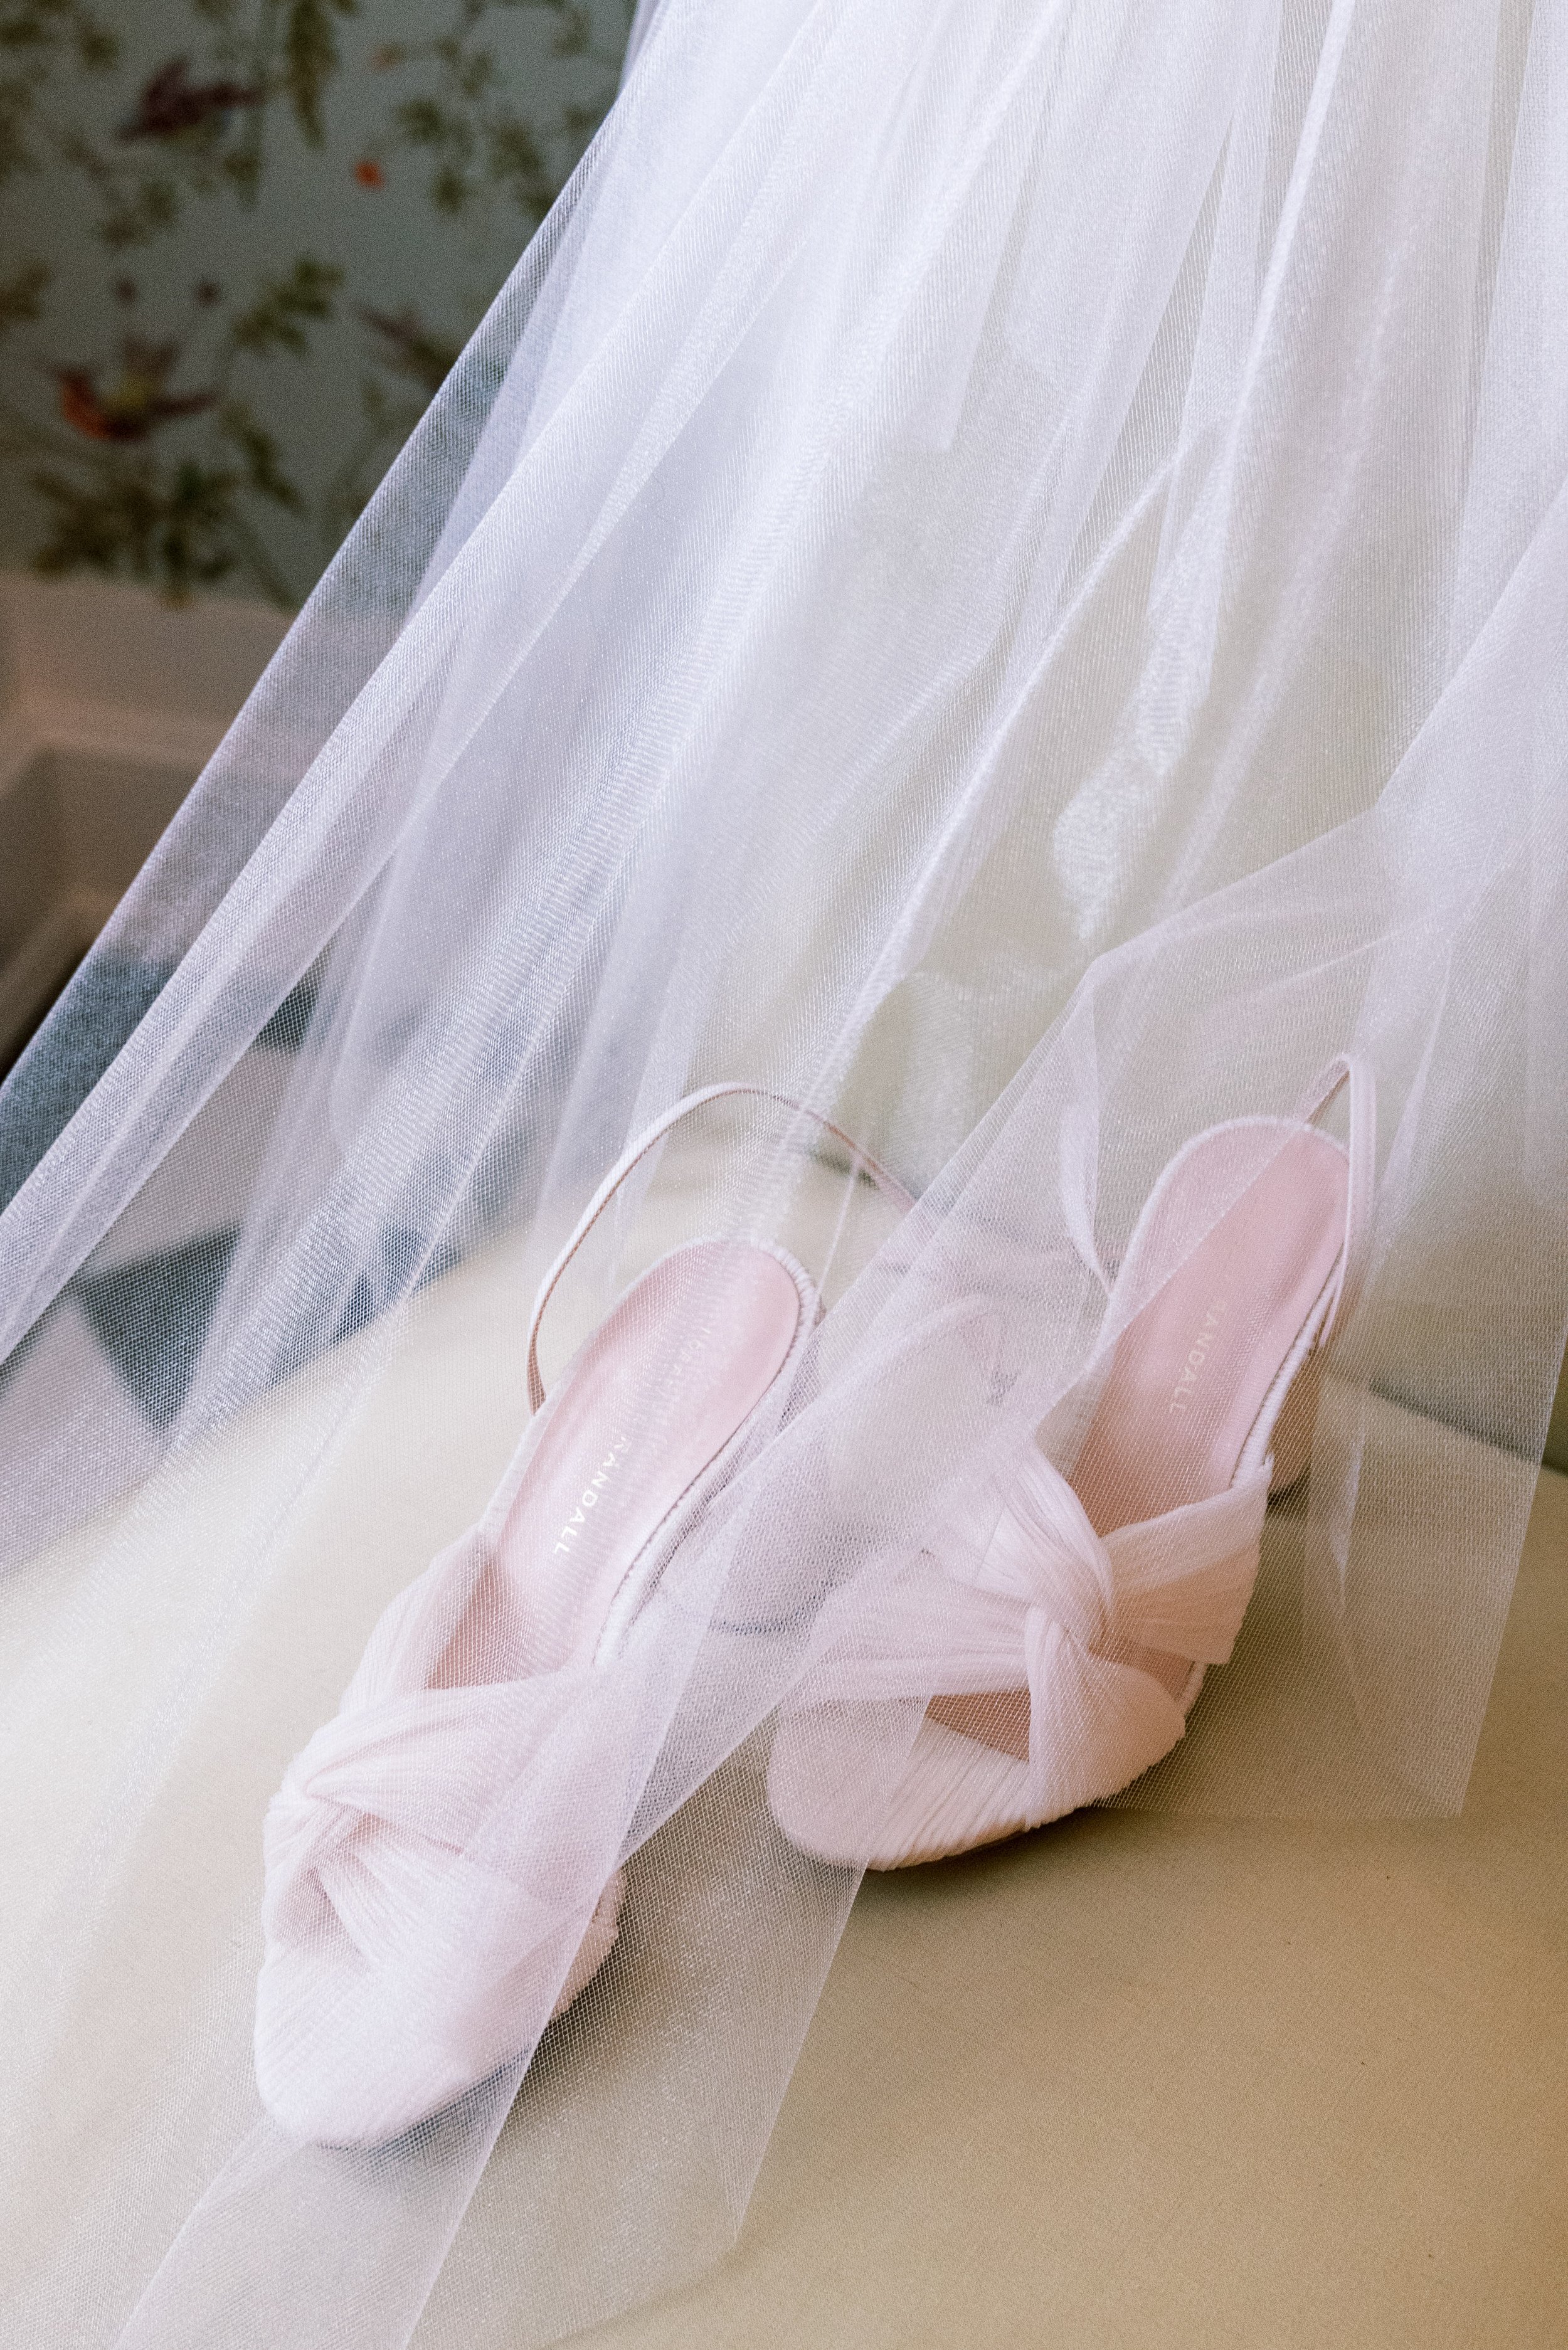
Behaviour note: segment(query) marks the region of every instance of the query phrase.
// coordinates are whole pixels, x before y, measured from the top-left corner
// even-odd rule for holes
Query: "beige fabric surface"
[[[1568,2335],[1568,1478],[1545,1471],[1466,1814],[1453,1823],[1310,1825],[1092,1812],[985,1855],[866,1882],[816,2014],[735,2254],[692,2291],[589,2335],[594,2350],[992,2350],[1039,2344],[1089,2350],[1551,2350]]]
[[[1456,1822],[1314,1823],[1104,1810],[967,1860],[867,1881],[815,2017],[737,2250],[684,2293],[581,2337],[595,2350],[936,2350],[1052,2345],[1065,2350],[1555,2350],[1568,2334],[1568,1478],[1545,1471],[1468,1805]],[[0,2278],[74,2253],[60,2230],[59,2163],[88,2168],[201,2018],[234,2043],[229,2112],[191,2115],[154,2172],[171,2235],[254,2098],[243,2034],[228,2033],[205,1956],[242,1918],[224,1971],[239,2015],[255,1971],[260,1815],[289,1755],[333,1706],[381,1606],[482,1503],[522,1424],[522,1342],[532,1276],[514,1247],[470,1263],[427,1293],[254,1601],[215,1643],[211,1701],[160,1788],[109,1939],[63,1994],[71,2021],[62,2045],[49,2034],[49,2158],[30,2155]],[[36,1730],[35,1781],[13,1794],[0,1950],[36,1913],[57,1828],[89,1813],[104,1786],[118,1712],[220,1564],[236,1494],[307,1410],[310,1379],[277,1392],[195,1461],[179,1521],[148,1528],[139,1560],[99,1569],[90,1529],[10,1580],[0,1608],[0,1702],[28,1704]],[[505,2133],[417,2340],[418,2350],[510,2350],[521,2340],[516,2213]],[[1244,1736],[1250,1717],[1219,1676],[1203,1707]],[[188,1977],[153,1926],[173,1904],[184,1922]],[[60,1612],[85,1578],[95,1604],[67,1644]],[[555,1360],[595,1308],[566,1300]],[[1409,1419],[1403,1441],[1470,1444]]]

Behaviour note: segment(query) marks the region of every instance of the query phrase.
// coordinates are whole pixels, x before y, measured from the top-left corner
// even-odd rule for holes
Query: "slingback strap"
[[[597,1190],[569,1239],[545,1276],[534,1305],[527,1337],[526,1373],[530,1410],[536,1411],[545,1399],[545,1388],[538,1363],[537,1346],[541,1325],[550,1299],[569,1264],[628,1175],[682,1118],[716,1099],[734,1096],[753,1097],[773,1102],[807,1118],[845,1146],[851,1155],[853,1175],[864,1170],[886,1197],[906,1213],[915,1203],[912,1197],[881,1164],[836,1125],[805,1105],[760,1084],[735,1081],[714,1084],[687,1096],[657,1119],[623,1154]]]
[[[1326,1066],[1304,1097],[1299,1114],[1306,1124],[1316,1122],[1342,1091],[1348,1088],[1348,1170],[1345,1234],[1328,1311],[1316,1344],[1324,1346],[1336,1327],[1353,1311],[1365,1274],[1376,1185],[1376,1077],[1366,1063],[1352,1055],[1339,1055]]]

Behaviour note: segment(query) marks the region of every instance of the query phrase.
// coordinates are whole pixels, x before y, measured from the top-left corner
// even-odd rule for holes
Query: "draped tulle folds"
[[[1033,1509],[1058,1559],[1060,1613],[1028,1630],[1030,1679],[1066,1720],[1118,1707],[1133,1804],[1295,1814],[1454,1811],[1480,1731],[1568,1323],[1568,26],[1538,1],[1372,0],[667,0],[641,15],[619,100],[576,175],[135,886],[0,1094],[0,1733],[5,2342],[169,2350],[546,2344],[689,2276],[731,2241],[856,1886],[857,1863],[791,1838],[778,1804],[890,1804],[930,1700],[1023,1647],[1005,1513]],[[1213,1584],[1209,1680],[1186,1728],[1087,1653],[1109,1553],[1034,1461],[1070,1471],[1108,1346],[1215,1230],[1259,1170],[1181,1193],[1155,1260],[1132,1236],[1173,1155],[1224,1120],[1287,1120],[1344,1055],[1376,1096],[1357,1269],[1322,1381],[1309,1476],[1268,1512],[1256,1594]],[[676,1309],[624,1374],[569,1525],[656,1523],[615,1639],[558,1644],[486,1608],[509,1486],[555,1440],[527,1396],[529,1305],[582,1208],[631,1139],[688,1091],[737,1078],[782,1095],[710,1099],[632,1170],[553,1297],[542,1340],[548,1388],[637,1273],[695,1239]],[[759,1246],[800,1273],[803,1328],[744,1430],[666,1523],[656,1482]],[[1226,1502],[1252,1543],[1266,1478]]]

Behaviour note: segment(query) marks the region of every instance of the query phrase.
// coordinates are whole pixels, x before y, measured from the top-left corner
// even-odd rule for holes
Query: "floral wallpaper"
[[[0,0],[0,563],[55,575],[88,570],[151,581],[171,601],[215,588],[297,605],[349,526],[578,158],[614,95],[633,0]]]

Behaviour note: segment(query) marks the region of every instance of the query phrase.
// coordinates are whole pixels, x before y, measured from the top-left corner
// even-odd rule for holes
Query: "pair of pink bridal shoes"
[[[539,1322],[561,1275],[627,1174],[681,1116],[712,1098],[764,1089],[735,1084],[691,1096],[639,1140],[607,1178],[541,1288],[527,1343],[531,1428],[485,1514],[385,1612],[335,1719],[297,1756],[268,1813],[255,2064],[264,2103],[291,2135],[340,2146],[386,2143],[522,2054],[549,2002],[558,2014],[601,1966],[616,1938],[622,1878],[573,1849],[514,1848],[505,1834],[513,1792],[550,1767],[591,1674],[613,1658],[703,1503],[768,1434],[767,1399],[781,1397],[820,1310],[807,1273],[774,1245],[697,1242],[666,1255],[628,1290],[545,1400],[536,1356]],[[796,1846],[831,1863],[887,1868],[936,1858],[1030,1828],[1125,1787],[1179,1741],[1208,1664],[1227,1659],[1256,1578],[1267,1495],[1305,1468],[1317,1369],[1358,1263],[1373,1156],[1371,1085],[1355,1065],[1337,1063],[1300,1119],[1239,1119],[1198,1137],[1174,1158],[1147,1201],[1110,1295],[1106,1321],[1120,1334],[1083,1383],[1086,1425],[1067,1477],[1033,1443],[1007,1492],[976,1572],[950,1573],[931,1555],[880,1604],[850,1591],[825,1607],[816,1661],[778,1721],[767,1784],[775,1820]],[[656,1429],[638,1424],[660,1367],[676,1360],[678,1403]],[[1350,1150],[1310,1122],[1348,1084]],[[827,1128],[900,1208],[909,1195],[836,1128]],[[913,1737],[887,1735],[919,1696],[929,1699]]]
[[[1209,1665],[1228,1659],[1257,1576],[1266,1501],[1306,1469],[1323,1352],[1350,1300],[1370,1198],[1375,1139],[1372,1081],[1359,1064],[1338,1061],[1299,1119],[1242,1118],[1198,1136],[1173,1158],[1147,1202],[1109,1297],[1106,1322],[1116,1330],[1120,1299],[1146,1296],[1083,1385],[1087,1420],[1068,1477],[1033,1443],[1013,1476],[977,1566],[950,1573],[930,1554],[880,1602],[850,1592],[825,1612],[816,1665],[780,1719],[768,1773],[769,1802],[784,1833],[805,1851],[844,1866],[890,1868],[941,1858],[1030,1829],[1123,1789],[1178,1743]],[[1349,1149],[1310,1123],[1348,1086]],[[910,1742],[909,1705],[929,1698]]]
[[[435,1559],[380,1617],[338,1711],[292,1762],[265,1822],[264,1960],[258,1986],[254,2063],[264,2105],[291,2136],[333,2145],[381,2145],[442,2108],[524,2052],[547,2008],[560,2013],[599,1969],[616,1939],[622,1875],[583,1882],[585,1837],[564,1831],[561,1850],[519,1849],[507,1836],[514,1791],[552,1769],[570,1773],[573,1714],[594,1671],[613,1658],[696,1513],[764,1432],[764,1400],[781,1395],[820,1311],[815,1284],[790,1254],[771,1245],[701,1241],[672,1251],[638,1279],[576,1354],[546,1402],[537,1360],[538,1326],[561,1275],[628,1173],[680,1118],[715,1098],[766,1089],[722,1084],[687,1097],[639,1139],[603,1182],[540,1289],[526,1345],[531,1426],[482,1521]],[[836,1128],[826,1128],[902,1210],[909,1195]],[[648,1425],[650,1396],[669,1401],[656,1426]],[[673,1393],[657,1374],[676,1362]]]

